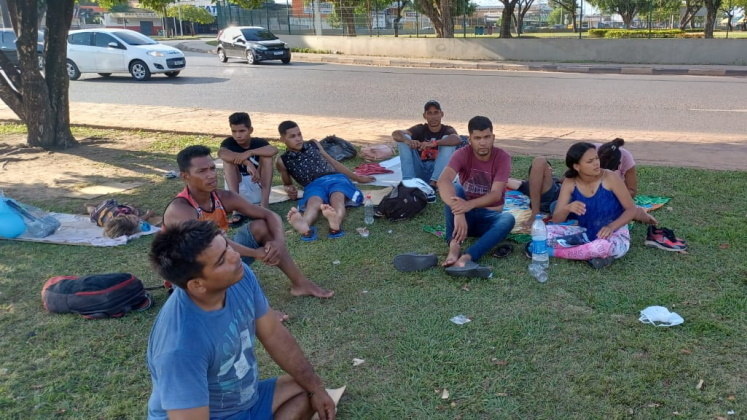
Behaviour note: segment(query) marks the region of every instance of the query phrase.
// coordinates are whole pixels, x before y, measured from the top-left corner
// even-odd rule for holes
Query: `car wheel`
[[[112,73],[98,73],[101,77],[105,78],[109,78],[110,77]]]
[[[225,54],[225,51],[221,48],[220,47],[217,51],[217,56],[219,61],[223,63],[227,62],[228,58]]]
[[[252,50],[247,50],[246,53],[247,64],[258,64],[259,62],[260,61],[256,59]]]
[[[164,73],[167,77],[172,78],[173,78],[177,77],[180,73],[180,71],[169,71]]]
[[[289,64],[291,62],[291,58],[289,57],[287,58],[285,58],[281,59],[282,63],[285,64]]]
[[[150,79],[151,73],[146,63],[140,60],[136,60],[131,63],[129,70],[131,75],[135,80],[140,81],[145,81]]]
[[[67,62],[66,67],[68,76],[70,80],[76,80],[80,78],[81,74],[76,64],[72,61],[68,59]]]

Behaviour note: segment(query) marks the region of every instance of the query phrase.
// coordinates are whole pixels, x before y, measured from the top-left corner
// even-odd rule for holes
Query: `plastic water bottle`
[[[370,225],[374,223],[374,208],[372,200],[370,195],[366,195],[364,202],[364,222],[366,225]]]
[[[548,275],[545,268],[541,265],[537,263],[533,262],[528,265],[528,270],[530,273],[538,282],[543,283],[547,282],[548,278]]]
[[[532,255],[532,263],[542,266],[546,270],[549,266],[549,259],[547,247],[547,229],[540,215],[537,215],[532,225],[531,231],[532,243],[531,247]]]

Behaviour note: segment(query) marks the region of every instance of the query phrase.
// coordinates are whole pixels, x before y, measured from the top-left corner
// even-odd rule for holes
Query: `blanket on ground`
[[[123,245],[133,239],[158,232],[161,228],[153,227],[148,231],[129,236],[122,236],[115,238],[109,238],[104,235],[103,229],[90,221],[90,217],[86,215],[80,215],[60,213],[48,213],[59,221],[61,225],[59,229],[53,234],[43,238],[35,238],[22,235],[11,240],[37,242],[70,245],[78,245],[104,247],[109,247]]]

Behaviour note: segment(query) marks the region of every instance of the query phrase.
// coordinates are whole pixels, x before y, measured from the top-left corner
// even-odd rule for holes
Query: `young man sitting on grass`
[[[227,214],[236,211],[252,219],[248,224],[239,228],[237,234],[228,242],[239,253],[246,264],[250,264],[256,259],[272,266],[277,266],[291,281],[291,294],[295,296],[309,295],[321,298],[333,297],[333,291],[323,289],[307,278],[293,260],[286,246],[282,221],[278,215],[267,209],[250,203],[240,196],[232,192],[218,189],[216,167],[209,149],[204,146],[197,145],[188,147],[176,154],[181,176],[186,184],[183,191],[176,196],[166,208],[163,219],[163,223],[166,229],[188,220],[206,220],[214,222],[223,231],[228,230]]]
[[[507,237],[516,222],[512,214],[503,212],[505,186],[511,170],[511,159],[508,153],[493,145],[495,138],[491,121],[484,116],[475,116],[468,122],[469,146],[457,150],[442,173],[438,181],[439,193],[444,203],[444,211],[446,222],[446,239],[449,249],[447,257],[444,264],[447,274],[458,276],[479,277],[489,277],[491,273],[490,267],[479,266],[476,261]],[[477,237],[476,242],[462,253],[461,248],[463,242],[468,236]],[[460,183],[453,183],[458,174]]]
[[[253,130],[250,117],[246,112],[235,112],[228,117],[232,136],[222,141],[217,156],[223,160],[226,189],[240,195],[253,204],[258,204],[265,208],[269,208],[269,199],[273,174],[273,157],[278,153],[277,149],[264,139],[251,137]],[[242,217],[235,215],[233,222],[241,222]]]
[[[161,309],[153,326],[148,343],[147,360],[153,386],[148,405],[148,419],[231,419],[310,418],[316,411],[321,419],[335,419],[335,405],[294,338],[271,312],[269,304],[254,274],[213,222],[188,220],[157,234],[152,244],[150,260],[158,274],[178,287]],[[288,375],[261,380],[254,351],[257,337],[268,353]]]
[[[293,183],[293,179],[304,187],[303,196],[296,207],[292,207],[287,216],[288,221],[301,236],[302,241],[312,241],[317,239],[317,230],[314,224],[320,212],[328,220],[329,226],[328,238],[337,238],[343,236],[342,223],[346,213],[346,204],[357,206],[363,202],[363,195],[353,184],[351,180],[362,183],[374,182],[375,178],[367,175],[358,175],[330,156],[315,140],[305,141],[298,125],[292,121],[284,121],[279,126],[279,133],[287,148],[286,152],[281,155],[276,164],[289,197],[294,200],[298,198],[298,193]]]

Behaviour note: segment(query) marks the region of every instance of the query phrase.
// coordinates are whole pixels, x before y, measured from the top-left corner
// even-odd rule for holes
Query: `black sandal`
[[[492,257],[499,258],[504,258],[510,255],[511,254],[513,250],[513,246],[510,244],[501,244],[500,246],[499,244],[491,254]]]

